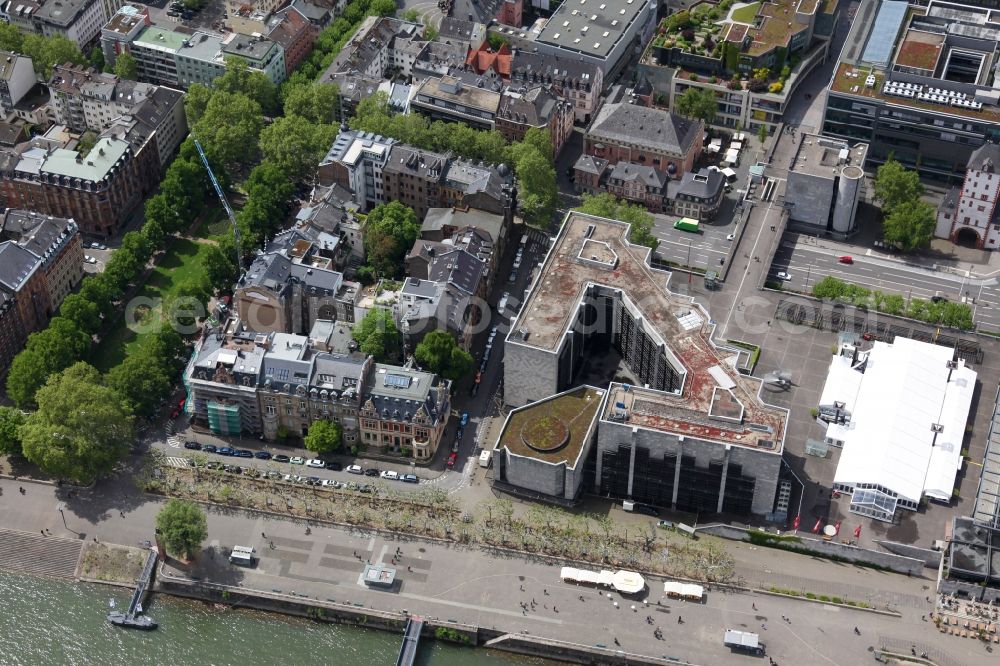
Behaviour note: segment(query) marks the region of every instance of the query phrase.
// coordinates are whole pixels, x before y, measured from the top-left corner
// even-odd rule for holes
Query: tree
[[[284,112],[286,116],[299,116],[313,123],[322,124],[331,124],[337,121],[339,117],[339,86],[332,84],[319,82],[294,86],[289,89],[285,97]]]
[[[163,249],[166,238],[166,233],[162,225],[158,220],[147,218],[143,224],[140,232],[150,247],[154,248],[154,252],[158,251]]]
[[[473,357],[467,352],[459,347],[453,337],[444,331],[435,330],[426,334],[423,339],[416,347],[414,355],[418,362],[426,369],[450,380],[456,381],[470,374],[474,365]]]
[[[23,52],[23,42],[24,34],[14,25],[4,22],[0,22],[0,50],[10,51],[17,53]]]
[[[114,68],[114,72],[119,78],[131,80],[137,80],[138,76],[137,63],[134,57],[128,51],[124,51],[117,56]]]
[[[54,317],[46,330],[33,333],[29,336],[25,349],[15,357],[7,377],[7,395],[22,409],[29,408],[35,405],[36,394],[50,376],[68,367],[83,357],[89,349],[92,336],[80,330],[68,317]]]
[[[100,310],[96,304],[78,293],[74,293],[65,297],[60,307],[59,314],[74,323],[78,329],[90,335],[96,334],[100,328],[101,322]]]
[[[188,89],[185,95],[184,103],[187,119],[189,126],[194,126],[203,116],[210,100],[212,99],[213,94],[213,90],[207,86],[199,83],[193,83]]]
[[[172,389],[171,379],[159,358],[139,350],[132,350],[123,362],[112,368],[105,377],[106,385],[118,394],[120,400],[135,414],[151,418],[156,412],[161,402],[169,397]]]
[[[266,116],[275,116],[280,110],[277,87],[266,75],[259,71],[250,68],[248,62],[242,58],[230,56],[225,58],[226,68],[225,73],[221,76],[216,78],[213,84],[215,91],[243,95],[257,102]]]
[[[511,146],[511,154],[520,187],[520,195],[522,212],[529,223],[538,227],[547,227],[551,221],[557,202],[557,188],[555,170],[552,161],[545,158],[534,145],[519,143]]]
[[[395,0],[372,0],[369,5],[368,11],[370,15],[379,16],[393,16],[396,12],[396,5]]]
[[[25,422],[27,418],[26,414],[15,408],[4,406],[0,406],[0,454],[9,455],[22,455],[22,444],[19,429]]]
[[[421,18],[419,13],[416,9],[410,8],[403,12],[402,16],[403,20],[413,23],[419,22]]]
[[[714,92],[708,89],[693,86],[684,91],[676,100],[675,110],[681,115],[691,118],[703,120],[707,125],[715,121],[717,106]]]
[[[225,253],[218,245],[210,245],[202,250],[202,263],[211,285],[215,289],[221,291],[231,289],[238,276],[238,272],[234,257]]]
[[[156,530],[163,542],[168,553],[185,560],[191,557],[207,537],[208,533],[206,516],[203,510],[193,502],[173,499],[167,502],[157,515],[156,520]]]
[[[264,160],[272,162],[284,171],[287,179],[300,180],[312,174],[320,161],[329,149],[338,130],[334,125],[317,125],[300,116],[288,116],[276,120],[263,130],[260,135],[260,148]]]
[[[402,345],[402,338],[397,328],[391,312],[380,308],[373,308],[366,315],[359,324],[356,324],[352,332],[353,337],[358,342],[361,352],[374,357],[376,362],[385,362],[398,358]]]
[[[326,420],[316,420],[310,426],[308,432],[304,439],[306,449],[318,453],[328,453],[336,451],[340,449],[342,445],[342,428],[338,423]]]
[[[925,191],[916,172],[907,170],[897,161],[891,157],[877,169],[874,186],[875,192],[875,199],[879,201],[885,214],[890,215],[896,207],[906,202],[914,202],[924,195]]]
[[[38,410],[30,415],[20,431],[24,456],[44,471],[57,477],[87,484],[112,471],[115,465],[127,454],[133,439],[132,417],[118,394],[101,384],[99,371],[85,363],[80,362],[51,377],[37,393]]]
[[[402,274],[403,260],[417,238],[420,230],[420,222],[412,209],[396,201],[378,205],[368,216],[364,231],[363,242],[368,263],[379,277],[397,277]]]
[[[98,71],[104,71],[106,67],[105,58],[103,52],[99,46],[95,46],[90,51],[88,55],[88,62],[91,67]]]
[[[24,35],[21,50],[24,55],[31,57],[35,71],[47,80],[51,77],[53,66],[69,62],[82,65],[87,62],[75,42],[60,36],[44,37],[34,33]]]
[[[208,103],[201,118],[192,128],[192,132],[200,141],[213,165],[242,168],[249,166],[257,157],[259,136],[264,124],[261,108],[257,102],[244,95],[215,91]],[[218,167],[216,173],[225,170]]]
[[[928,245],[933,235],[935,224],[935,211],[932,206],[920,200],[910,200],[896,204],[883,222],[883,232],[885,241],[895,245],[903,251],[908,252]]]
[[[582,199],[582,204],[576,210],[583,213],[611,219],[616,219],[619,202],[612,194],[605,192],[595,195],[584,193]]]
[[[768,131],[766,125],[760,123],[758,131],[758,139],[762,146],[765,142],[768,135]]]
[[[528,129],[522,141],[523,144],[532,146],[544,157],[551,162],[554,158],[553,149],[550,136],[547,130],[535,127]]]

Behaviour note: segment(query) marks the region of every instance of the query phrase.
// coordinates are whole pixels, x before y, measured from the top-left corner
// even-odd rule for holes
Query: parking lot
[[[174,0],[155,0],[147,3],[151,20],[154,24],[170,28],[185,27],[192,30],[203,29],[218,32],[228,32],[228,30],[222,23],[225,11],[223,0],[209,0],[201,11],[193,12],[190,20],[179,16],[169,16],[170,6]]]

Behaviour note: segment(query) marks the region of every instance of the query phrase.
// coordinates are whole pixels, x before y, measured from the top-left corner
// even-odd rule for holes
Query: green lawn
[[[159,262],[138,294],[136,298],[147,298],[156,303],[171,295],[177,286],[200,274],[203,270],[200,257],[208,246],[185,238],[174,239],[167,253]],[[139,336],[125,325],[124,318],[118,321],[118,327],[102,340],[93,353],[93,365],[104,373],[124,360],[128,349],[138,342]]]
[[[760,8],[761,3],[757,2],[732,11],[731,16],[734,21],[749,24],[753,24],[755,18]]]
[[[231,225],[224,211],[220,205],[214,205],[211,209],[204,214],[203,219],[195,231],[195,237],[201,239],[219,240],[220,236],[231,234]]]

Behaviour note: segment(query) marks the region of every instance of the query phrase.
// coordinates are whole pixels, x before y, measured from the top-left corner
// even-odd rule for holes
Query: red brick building
[[[296,66],[310,53],[318,31],[316,27],[312,25],[307,17],[294,7],[288,7],[275,13],[269,21],[267,37],[281,45],[285,52],[285,61],[286,77],[290,77]]]
[[[612,165],[623,161],[651,167],[675,179],[692,170],[701,151],[704,123],[700,120],[692,120],[663,110],[624,103],[603,105],[585,136],[584,154],[608,160]]]
[[[497,10],[496,19],[500,23],[517,28],[522,27],[523,5],[523,0],[501,0],[500,5]]]

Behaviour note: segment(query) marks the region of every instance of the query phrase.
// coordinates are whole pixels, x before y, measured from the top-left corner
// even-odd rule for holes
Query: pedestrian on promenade
[[[756,612],[757,608],[756,605],[754,604],[756,603],[752,603],[752,607]]]
[[[620,643],[616,636],[614,639],[614,643],[616,646],[620,646]]]
[[[543,588],[543,593],[544,595],[548,595],[547,589]]]
[[[558,613],[557,607],[554,604],[553,609],[553,611],[557,613]]]
[[[261,532],[261,537],[264,539],[266,539],[266,536],[264,532]]]
[[[19,490],[20,494],[24,495],[26,494],[26,490],[22,487],[19,487]]]
[[[44,537],[45,535],[45,534],[44,530],[40,530],[40,532]]]

